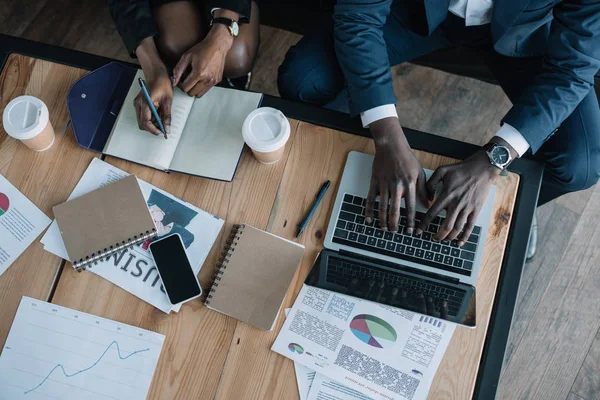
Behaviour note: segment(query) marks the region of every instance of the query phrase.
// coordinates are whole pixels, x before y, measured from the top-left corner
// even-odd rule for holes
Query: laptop
[[[380,229],[376,210],[374,220],[369,224],[365,221],[364,212],[370,181],[373,156],[353,151],[349,153],[330,219],[324,244],[325,248],[318,256],[305,282],[309,285],[373,301],[390,306],[423,314],[435,324],[441,319],[472,327],[476,325],[476,298],[474,285],[479,274],[487,233],[491,218],[496,187],[492,186],[476,222],[474,230],[463,247],[459,247],[455,241],[436,242],[431,239],[445,219],[445,211],[435,218],[422,235],[406,235],[406,210],[403,199],[399,231],[394,233]],[[427,210],[422,204],[417,204],[416,223],[423,217]],[[434,171],[425,170],[428,179]]]

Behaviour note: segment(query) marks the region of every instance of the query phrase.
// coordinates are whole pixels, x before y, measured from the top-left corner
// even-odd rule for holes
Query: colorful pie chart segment
[[[9,208],[9,200],[7,196],[3,193],[0,193],[0,216],[7,212]]]
[[[303,347],[298,344],[294,343],[290,343],[288,346],[288,349],[292,352],[300,354],[303,354],[304,352],[304,351]]]
[[[360,314],[353,318],[353,319],[350,323],[351,332],[361,341],[371,346],[378,348],[388,348],[393,346],[397,338],[397,334],[393,327],[389,323],[382,319],[372,315],[364,314]]]

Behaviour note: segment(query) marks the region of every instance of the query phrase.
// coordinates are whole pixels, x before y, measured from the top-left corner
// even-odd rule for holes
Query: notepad
[[[246,225],[236,225],[232,230],[215,275],[215,279],[205,304],[209,308],[227,315],[266,331],[272,330],[290,284],[304,253],[304,246],[250,226]]]
[[[259,106],[263,94],[216,87],[212,87],[201,99],[189,96],[176,86],[174,90],[174,98],[172,103],[170,132],[167,140],[162,136],[156,136],[138,128],[136,113],[133,103],[140,90],[137,79],[144,76],[140,69],[134,79],[103,151],[106,154],[165,171],[172,171],[227,181],[232,180],[239,161],[244,144],[242,133],[243,123],[248,114]]]
[[[131,175],[124,178],[54,207],[53,210],[69,259],[77,270],[82,270],[115,253],[136,245],[156,236],[157,231],[136,177]]]

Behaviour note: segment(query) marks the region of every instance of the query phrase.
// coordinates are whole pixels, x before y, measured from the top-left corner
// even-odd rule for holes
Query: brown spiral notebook
[[[154,223],[136,178],[133,174],[124,178],[54,207],[53,211],[69,258],[74,268],[80,271],[115,253],[145,241],[157,235]]]
[[[272,331],[287,291],[304,253],[304,246],[247,225],[234,225],[217,268],[215,279],[205,304],[209,308],[227,315],[266,331]]]

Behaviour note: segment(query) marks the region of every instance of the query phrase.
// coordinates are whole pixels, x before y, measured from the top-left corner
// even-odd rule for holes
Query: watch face
[[[508,149],[506,147],[502,146],[496,146],[492,149],[491,156],[492,160],[496,163],[500,165],[503,165],[509,162],[510,158],[510,154]]]
[[[230,27],[231,32],[234,37],[237,37],[239,33],[239,26],[237,22],[233,21]]]

